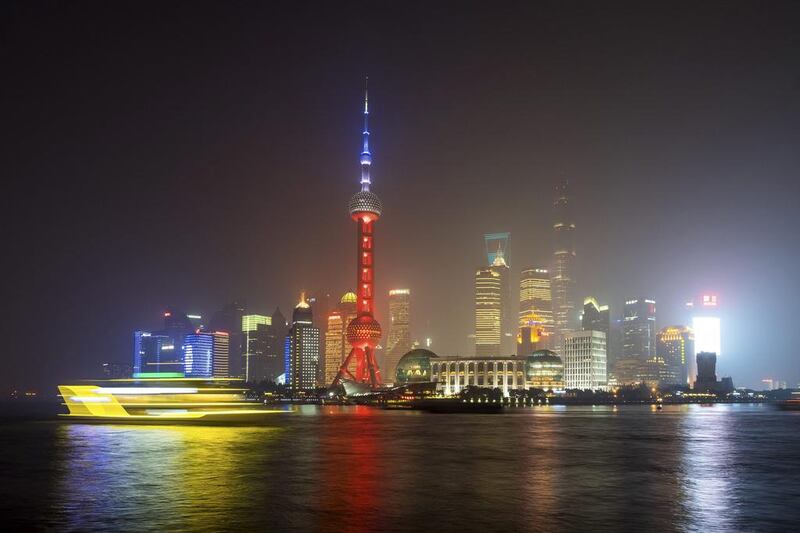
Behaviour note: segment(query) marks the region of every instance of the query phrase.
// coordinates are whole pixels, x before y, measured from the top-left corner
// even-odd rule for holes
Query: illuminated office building
[[[244,378],[247,382],[259,382],[268,379],[267,360],[267,354],[269,347],[270,326],[272,325],[271,316],[252,314],[242,316],[241,328],[243,336],[244,350],[242,357],[242,370]]]
[[[597,390],[607,390],[606,334],[602,331],[587,330],[583,331],[568,332],[564,336],[561,357],[564,363],[564,385],[566,389]]]
[[[645,367],[647,362],[653,363],[656,356],[656,303],[654,299],[642,298],[635,298],[625,301],[623,317],[623,355],[615,362],[615,371],[617,383],[621,385],[625,384],[640,383],[648,380],[646,375],[650,374]]]
[[[574,244],[574,237],[575,225],[572,218],[568,181],[564,181],[555,188],[554,213],[554,249],[553,266],[550,272],[551,279],[554,326],[556,336],[561,337],[566,333],[578,329],[578,311],[576,302],[575,285],[576,256]],[[556,347],[560,348],[561,344],[559,340]]]
[[[608,305],[599,305],[596,299],[592,297],[588,297],[584,300],[583,313],[581,319],[581,329],[585,331],[602,331],[608,339],[610,329],[610,313]]]
[[[695,337],[695,352],[708,352],[721,356],[721,328],[720,309],[718,295],[711,293],[704,293],[691,302],[687,304],[691,314],[692,327]],[[696,368],[693,364],[689,367],[689,381],[693,382],[696,375]]]
[[[484,234],[488,262],[488,266],[499,274],[501,286],[500,291],[500,319],[501,337],[499,353],[509,354],[514,352],[514,342],[518,329],[518,320],[515,301],[511,293],[511,273],[509,263],[508,249],[510,233],[505,233]]]
[[[365,89],[362,139],[360,191],[351,197],[349,208],[351,219],[357,223],[357,267],[356,271],[357,317],[346,326],[346,338],[352,348],[339,370],[332,385],[337,385],[344,379],[373,388],[379,387],[382,383],[380,371],[376,360],[375,351],[382,336],[381,326],[374,317],[375,249],[375,224],[380,217],[382,210],[382,203],[378,196],[370,190],[371,182],[370,170],[372,159],[369,146],[368,109],[368,97]],[[353,365],[355,370],[349,370]]]
[[[229,336],[227,332],[197,332],[185,336],[184,343],[185,373],[186,377],[209,378],[223,378],[228,377],[229,361]]]
[[[562,360],[555,351],[546,350],[539,350],[527,357],[526,368],[526,383],[528,387],[541,389],[547,391],[555,391],[564,389],[564,365]]]
[[[176,347],[172,338],[166,335],[139,330],[134,332],[133,353],[133,375],[160,373],[182,373],[183,369],[181,352],[180,347]],[[176,365],[176,357],[179,364]]]
[[[313,315],[310,305],[305,301],[305,297],[301,294],[301,299],[295,308],[293,314],[292,325],[287,336],[286,349],[286,385],[292,390],[310,390],[320,386],[319,368],[320,352],[320,330],[313,325]]]
[[[497,270],[490,268],[485,268],[477,271],[475,277],[475,352],[477,357],[498,356],[500,352],[502,331],[501,325],[502,307],[502,284],[501,275]]]
[[[267,332],[266,363],[266,379],[275,383],[282,381],[281,376],[285,376],[285,340],[288,334],[289,326],[286,319],[277,306],[271,317],[271,324],[268,328]]]
[[[658,357],[664,361],[665,365],[664,373],[659,381],[661,385],[687,385],[689,376],[688,377],[689,360],[694,357],[694,335],[692,330],[685,326],[670,326],[661,329],[657,335],[657,345],[656,352]]]
[[[389,304],[390,326],[386,349],[386,354],[384,368],[384,374],[388,380],[394,380],[397,364],[406,353],[411,350],[410,325],[410,289],[394,289],[389,291]]]
[[[325,347],[324,366],[325,370],[324,383],[329,384],[333,382],[344,359],[344,329],[342,315],[341,311],[333,311],[328,314],[325,336]]]
[[[527,268],[521,271],[520,280],[519,328],[530,328],[531,322],[535,322],[540,332],[537,344],[538,348],[551,349],[553,340],[554,328],[550,272],[544,268]]]
[[[226,305],[212,315],[208,328],[209,331],[223,331],[229,333],[229,367],[226,372],[226,376],[233,376],[240,377],[244,375],[244,370],[242,367],[243,360],[242,355],[244,351],[244,336],[241,330],[242,318],[246,312],[243,305],[234,301]]]

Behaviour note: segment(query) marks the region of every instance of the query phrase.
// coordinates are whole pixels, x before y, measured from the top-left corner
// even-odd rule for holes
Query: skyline
[[[364,64],[352,61],[352,53],[318,60],[274,80],[266,72],[226,70],[229,92],[206,71],[176,70],[177,57],[165,56],[134,89],[122,87],[132,79],[125,67],[107,63],[107,86],[97,86],[87,70],[62,89],[67,106],[59,112],[41,98],[49,89],[35,83],[10,114],[12,126],[25,133],[5,149],[15,149],[13,196],[24,201],[4,213],[21,231],[14,256],[20,259],[4,277],[14,285],[6,314],[10,352],[21,360],[1,384],[41,387],[58,380],[67,370],[90,371],[106,360],[129,360],[131,330],[156,326],[161,311],[172,305],[207,315],[244,295],[250,312],[271,313],[277,304],[287,317],[299,291],[327,288],[335,299],[352,288],[352,226],[342,211],[356,177],[358,85],[365,72],[372,77],[373,148],[385,212],[380,224],[377,320],[387,324],[389,288],[409,287],[413,295],[412,338],[432,337],[436,353],[470,355],[474,266],[484,265],[483,234],[495,231],[511,232],[512,291],[521,268],[548,264],[552,252],[551,221],[552,186],[561,178],[571,179],[578,275],[577,302],[590,295],[610,305],[612,317],[619,318],[625,298],[647,295],[658,301],[657,328],[688,323],[679,317],[685,300],[707,290],[721,295],[724,353],[718,360],[719,372],[751,387],[767,376],[794,384],[800,380],[793,348],[789,295],[800,289],[787,268],[797,260],[796,164],[797,118],[796,88],[780,75],[740,61],[745,48],[768,37],[753,30],[739,43],[730,38],[706,51],[729,61],[693,83],[684,79],[670,100],[653,90],[669,78],[669,54],[656,47],[662,61],[623,81],[595,70],[568,45],[550,47],[577,61],[577,72],[543,55],[517,55],[506,61],[529,66],[516,79],[490,79],[471,85],[456,65],[469,54],[450,44],[449,77],[439,70],[443,60],[402,54],[389,66],[373,48]],[[207,12],[185,42],[156,31],[154,49],[133,50],[129,35],[103,37],[136,59],[146,59],[160,45],[180,49],[212,22]],[[766,50],[748,51],[790,61],[788,34],[774,30]],[[34,108],[44,115],[53,132],[64,132],[53,141],[23,124]],[[236,19],[248,31],[228,45],[241,52],[255,34],[256,24]],[[761,317],[785,337],[751,332],[752,316]],[[511,21],[511,37],[495,36],[491,46],[501,50],[524,36]],[[57,55],[74,60],[81,57],[80,41],[74,36]],[[53,338],[37,339],[37,329],[42,315],[53,321]],[[431,83],[413,85],[404,78],[416,63]],[[580,75],[599,78],[588,102],[580,88]],[[485,57],[480,65],[499,75],[513,66]],[[720,87],[733,72],[740,72],[739,90],[728,92]],[[317,241],[313,246],[287,238],[290,228]],[[433,33],[428,21],[413,42],[419,47]],[[745,15],[728,13],[726,23],[745,28]],[[55,63],[45,65],[45,74],[67,74]],[[152,83],[164,69],[171,74],[162,87]],[[245,62],[266,49],[263,43],[242,57]],[[12,30],[7,38],[12,49],[19,35]],[[77,97],[92,86],[91,101]],[[341,35],[345,50],[355,42]]]

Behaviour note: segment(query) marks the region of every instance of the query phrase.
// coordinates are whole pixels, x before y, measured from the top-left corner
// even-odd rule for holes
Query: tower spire
[[[365,81],[364,109],[363,114],[364,125],[362,134],[363,138],[363,145],[360,160],[362,172],[361,173],[361,191],[369,191],[371,182],[370,177],[371,155],[369,148],[368,107],[368,76],[366,76]]]

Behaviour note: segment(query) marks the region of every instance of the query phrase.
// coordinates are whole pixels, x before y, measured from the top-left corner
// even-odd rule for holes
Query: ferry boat
[[[792,395],[790,399],[779,401],[776,404],[779,409],[786,410],[796,410],[800,411],[800,392],[792,392]]]
[[[74,385],[59,385],[59,393],[70,412],[60,415],[64,420],[85,423],[174,424],[215,424],[219,425],[262,424],[271,416],[291,412],[283,409],[265,409],[262,403],[245,399],[246,388],[241,388],[241,380],[222,378],[168,378],[158,377],[89,381]]]

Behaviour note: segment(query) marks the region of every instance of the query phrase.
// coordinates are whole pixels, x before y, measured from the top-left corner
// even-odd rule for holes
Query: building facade
[[[437,390],[447,395],[457,394],[468,386],[472,386],[501,389],[504,396],[508,396],[510,390],[519,390],[527,388],[525,369],[526,358],[507,357],[503,358],[495,357],[451,358],[439,357],[431,362],[431,369],[433,380],[437,382]]]
[[[310,305],[305,301],[305,297],[301,294],[301,300],[294,309],[291,327],[287,336],[286,347],[286,385],[293,390],[311,390],[321,385],[320,370],[320,330],[313,325],[313,315]]]
[[[646,363],[656,358],[656,303],[653,298],[629,298],[625,303],[623,317],[623,355],[615,363],[616,382],[621,385],[645,382],[648,373]]]
[[[227,332],[197,332],[186,336],[184,342],[185,372],[186,377],[211,378],[222,378],[229,377],[229,336]]]
[[[390,325],[383,368],[385,379],[393,382],[398,362],[412,347],[410,328],[410,289],[394,289],[389,291],[389,305]]]
[[[547,269],[539,267],[532,267],[522,270],[520,277],[520,293],[519,328],[531,327],[535,323],[539,330],[539,338],[536,349],[552,349],[554,330],[552,298],[550,274]]]
[[[606,332],[589,330],[565,333],[563,340],[562,357],[564,364],[564,385],[566,389],[597,390],[608,390],[606,350],[607,342]]]
[[[325,369],[324,384],[331,384],[335,379],[344,358],[343,348],[344,344],[344,329],[342,315],[341,311],[332,311],[328,316],[326,325],[324,365]]]
[[[267,358],[267,353],[269,349],[269,337],[272,320],[270,316],[254,314],[242,315],[241,328],[243,337],[242,374],[246,382],[259,382],[268,379]]]
[[[501,274],[491,268],[484,268],[477,271],[475,277],[475,353],[477,357],[483,357],[498,356],[501,348],[502,328],[502,285]]]
[[[685,326],[670,326],[661,329],[657,335],[657,356],[665,361],[665,372],[659,381],[661,385],[675,385],[686,386],[689,382],[689,376],[688,372],[690,359],[694,358],[694,335],[692,330]]]
[[[575,225],[572,217],[569,185],[565,180],[555,188],[554,213],[554,248],[553,265],[550,270],[552,293],[554,327],[556,336],[561,338],[565,333],[578,329],[578,312],[576,298],[575,272],[576,268],[576,256],[574,244]],[[561,343],[558,338],[556,346],[560,350]]]

